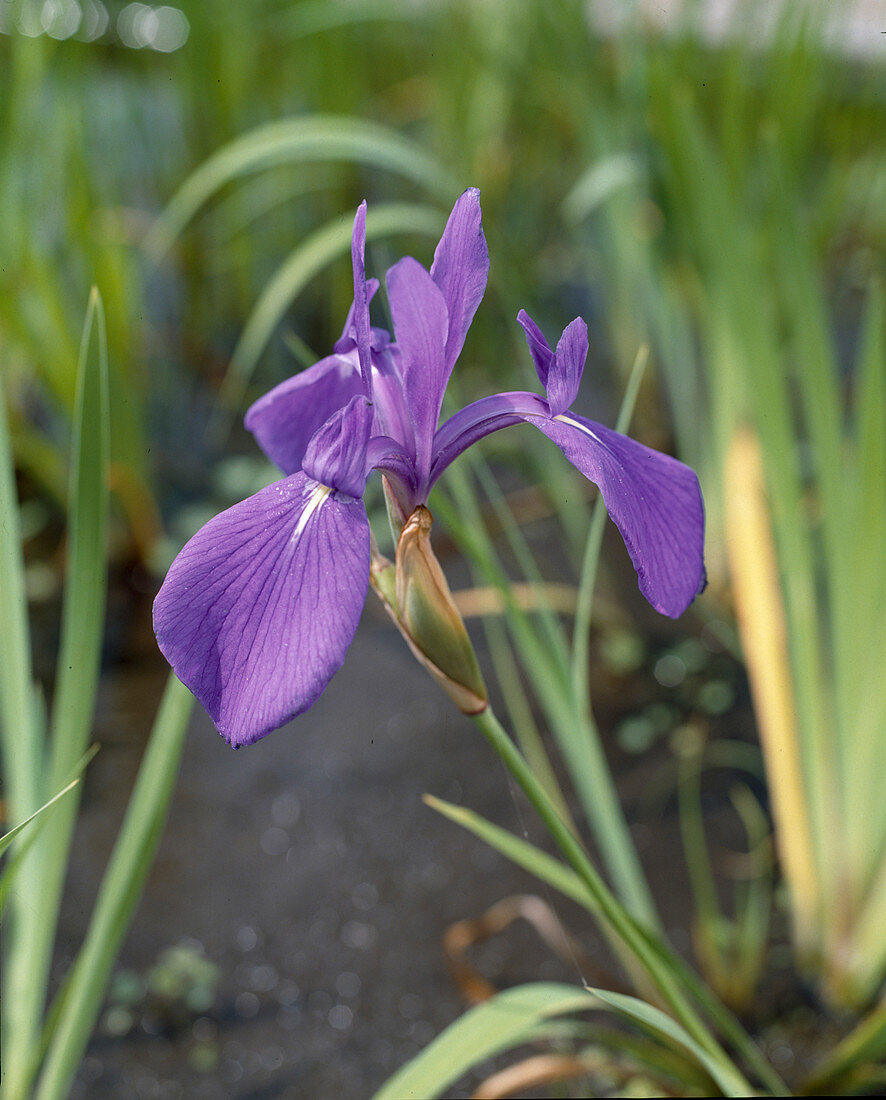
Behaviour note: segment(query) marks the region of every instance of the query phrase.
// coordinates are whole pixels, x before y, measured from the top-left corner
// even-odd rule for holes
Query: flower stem
[[[753,1090],[725,1053],[687,999],[661,952],[654,949],[649,941],[649,934],[635,921],[611,892],[593,866],[582,846],[561,818],[526,762],[489,707],[480,714],[472,716],[475,723],[518,783],[541,818],[566,860],[581,879],[599,910],[603,918],[645,970],[675,1017],[703,1049],[720,1063],[734,1079],[739,1095],[753,1095]]]

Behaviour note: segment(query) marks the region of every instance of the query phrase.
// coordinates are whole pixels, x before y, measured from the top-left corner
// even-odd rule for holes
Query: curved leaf
[[[471,1009],[448,1027],[415,1058],[391,1077],[374,1096],[372,1100],[404,1100],[408,1098],[428,1099],[439,1096],[455,1081],[473,1066],[502,1051],[518,1046],[536,1035],[539,1025],[553,1017],[594,1007],[594,1000],[581,988],[555,983],[533,983],[507,990]]]
[[[208,159],[187,178],[155,223],[145,240],[145,249],[154,262],[159,261],[202,206],[219,190],[234,179],[281,163],[338,160],[367,164],[411,179],[442,199],[449,200],[458,187],[445,170],[409,141],[390,128],[360,118],[322,115],[315,115],[274,122],[253,130],[224,146]]]

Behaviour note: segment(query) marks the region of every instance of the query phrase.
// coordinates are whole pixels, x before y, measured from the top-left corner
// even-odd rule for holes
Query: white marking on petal
[[[297,542],[313,515],[320,507],[332,491],[331,487],[316,483],[311,492],[304,510],[301,515],[291,538],[291,542]]]
[[[597,435],[591,429],[567,416],[562,414],[558,414],[554,418],[585,433],[602,446],[604,445]]]

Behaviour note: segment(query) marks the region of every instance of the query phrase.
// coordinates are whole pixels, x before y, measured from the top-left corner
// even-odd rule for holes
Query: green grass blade
[[[42,821],[35,830],[30,830],[27,837],[6,864],[0,876],[0,915],[3,911],[14,879],[26,855],[39,834]],[[45,810],[75,786],[79,782],[82,773],[98,751],[99,746],[96,744],[82,757],[68,783],[35,813],[0,840],[0,856],[5,851],[9,841]]]
[[[753,1094],[746,1080],[727,1063],[713,1057],[704,1049],[678,1024],[668,1015],[652,1005],[628,995],[590,988],[587,991],[602,1003],[601,1007],[608,1008],[626,1020],[637,1023],[645,1030],[650,1031],[664,1042],[667,1046],[681,1048],[690,1053],[711,1076],[726,1097],[745,1097]]]
[[[529,843],[490,822],[475,812],[426,794],[422,798],[426,804],[450,820],[466,829],[523,869],[596,915],[600,914],[599,906],[575,872],[556,859]]]
[[[121,829],[105,873],[85,941],[64,992],[37,1089],[36,1100],[61,1100],[65,1097],[99,1013],[112,966],[135,909],[161,835],[178,770],[185,735],[194,699],[192,695],[170,674]]]
[[[32,698],[33,679],[28,618],[15,473],[8,429],[5,393],[0,393],[0,578],[0,632],[3,638],[3,658],[0,662],[0,735],[2,739],[3,783],[9,814],[13,819],[26,817],[36,809],[40,801],[42,749],[33,721]]]
[[[400,1100],[404,1097],[420,1097],[426,1100],[443,1095],[448,1087],[473,1066],[503,1051],[525,1043],[535,1035],[539,1025],[554,1017],[591,1008],[594,1002],[583,989],[555,983],[534,983],[508,990],[471,1009],[447,1028],[415,1058],[390,1078],[374,1096],[372,1100]]]
[[[69,502],[68,555],[48,774],[44,780],[50,790],[66,783],[86,749],[98,679],[106,590],[107,471],[109,442],[107,339],[100,296],[93,288],[84,320],[77,373]],[[79,799],[74,795],[50,810],[51,827],[43,831],[19,871],[22,892],[34,895],[8,961],[7,980],[16,993],[16,1010],[26,1022],[31,1038],[22,1042],[7,1065],[9,1095],[15,1097],[24,1090],[43,1004],[68,851]]]
[[[883,548],[886,543],[886,322],[882,289],[876,285],[871,288],[858,359],[853,432],[854,452],[845,472],[843,522],[853,537],[845,540],[850,560],[846,562],[845,640],[853,645],[837,666],[837,689],[843,715],[847,755],[846,791],[851,793],[846,802],[850,858],[858,864],[857,880],[861,895],[868,889],[872,875],[886,854],[886,808],[878,778],[882,773],[883,736],[886,731],[886,697],[882,675],[882,628],[886,612],[886,571],[883,567]]]
[[[106,595],[106,542],[108,511],[107,471],[109,450],[109,412],[107,346],[102,303],[97,290],[92,290],[87,310],[80,351],[72,446],[68,549],[57,678],[52,711],[49,780],[53,788],[66,781],[87,747],[98,681]],[[42,1009],[69,849],[79,800],[73,796],[52,810],[50,827],[42,831],[32,854],[40,885],[40,901],[31,914],[30,933],[22,949],[30,975],[29,997],[35,1017]]]
[[[252,311],[233,353],[231,363],[220,388],[217,418],[210,430],[218,430],[220,419],[226,415],[225,409],[239,408],[251,375],[272,334],[295,299],[324,267],[349,252],[354,214],[348,213],[330,222],[313,233],[298,246],[270,280]],[[437,238],[445,222],[445,217],[441,211],[427,205],[399,204],[376,205],[367,215],[366,224],[367,241],[395,233],[421,233]]]
[[[686,997],[684,983],[679,979],[677,961],[669,961],[667,950],[654,934],[637,923],[630,913],[608,889],[579,842],[560,819],[547,796],[491,710],[488,706],[485,711],[471,718],[524,791],[564,857],[594,898],[602,918],[646,972],[663,1000],[696,1043],[730,1074],[737,1071]]]
[[[562,754],[617,891],[638,918],[652,927],[658,924],[656,911],[616,795],[600,741],[590,712],[578,710],[571,692],[571,671],[567,659],[558,659],[557,651],[562,647],[552,645],[550,631],[545,633],[515,604],[510,584],[483,521],[474,492],[461,466],[453,465],[447,472],[447,485],[455,501],[454,507],[439,493],[434,507],[444,513],[447,525],[491,583],[500,590],[507,610],[507,621],[523,667],[542,706]]]
[[[146,252],[156,263],[161,259],[202,206],[225,185],[240,177],[277,164],[337,160],[363,164],[398,174],[417,183],[442,200],[449,201],[459,188],[446,171],[411,142],[389,128],[361,118],[315,115],[273,122],[250,132],[225,146],[203,163],[182,185],[152,228],[145,241]]]
[[[80,782],[79,778],[73,780],[58,792],[25,820],[0,837],[0,857],[4,853],[18,835],[40,816]]]
[[[886,1055],[886,1004],[880,1004],[868,1015],[831,1051],[824,1058],[821,1065],[801,1085],[797,1095],[817,1096],[839,1094],[841,1081],[850,1076],[866,1063],[881,1062]]]

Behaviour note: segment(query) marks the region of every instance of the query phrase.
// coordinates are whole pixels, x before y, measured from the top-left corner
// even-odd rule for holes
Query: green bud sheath
[[[430,539],[432,516],[428,509],[421,505],[408,517],[402,528],[396,549],[396,597],[400,628],[416,656],[465,714],[481,713],[488,705],[486,688],[464,622],[454,603],[447,581],[431,548]]]

